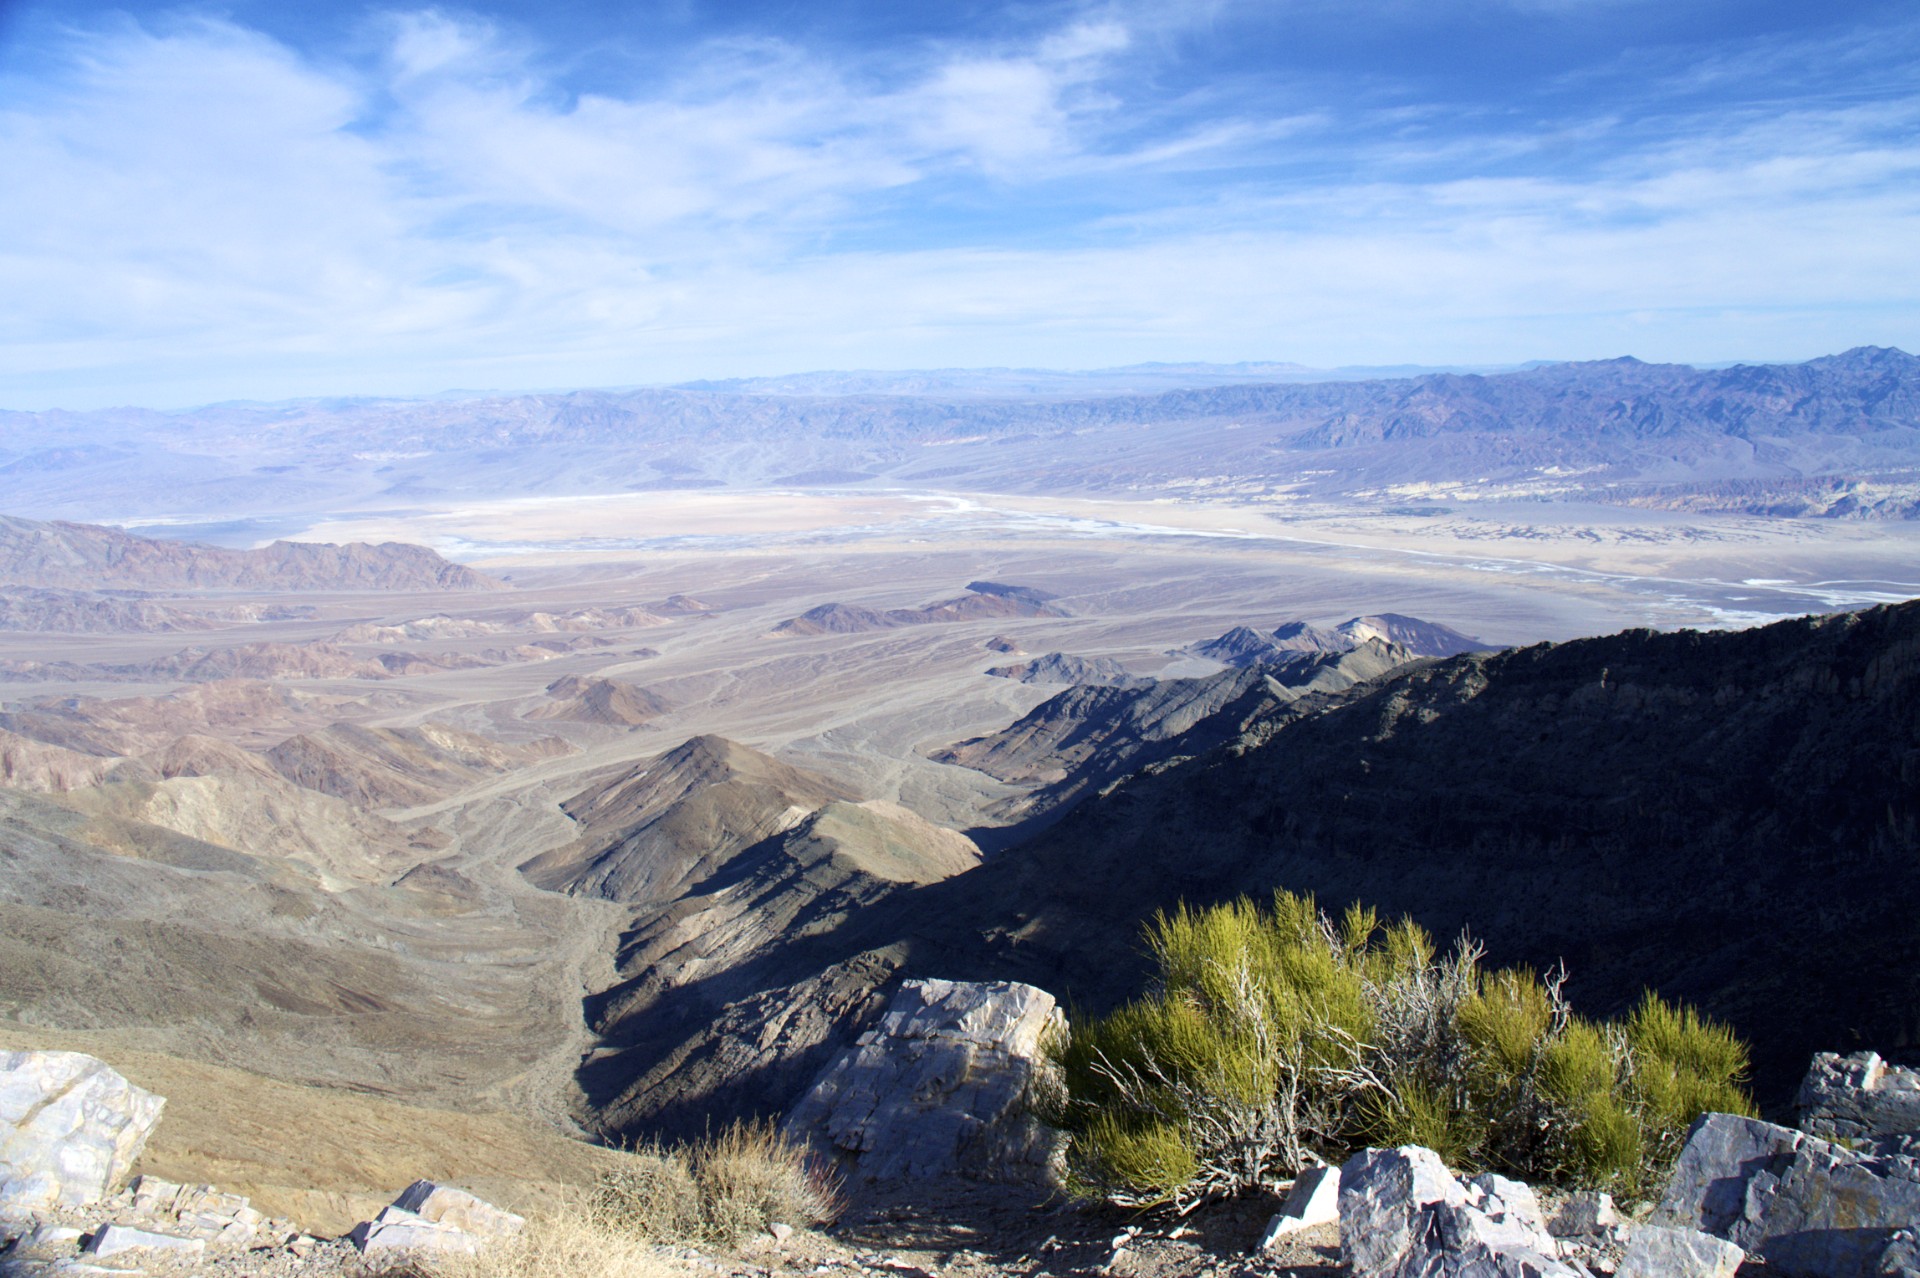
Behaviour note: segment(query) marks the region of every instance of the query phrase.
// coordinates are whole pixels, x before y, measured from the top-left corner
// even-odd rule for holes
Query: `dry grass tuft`
[[[801,1229],[833,1220],[841,1209],[838,1180],[769,1123],[740,1123],[707,1140],[683,1146],[645,1146],[620,1156],[617,1165],[603,1174],[597,1186],[530,1216],[520,1236],[490,1245],[480,1256],[436,1258],[418,1269],[423,1278],[660,1278],[685,1272],[654,1251],[657,1243],[696,1243],[729,1248],[779,1222]]]
[[[581,1200],[531,1216],[519,1236],[492,1244],[476,1256],[439,1257],[419,1268],[431,1278],[677,1278],[683,1272],[655,1252],[651,1241],[630,1231],[591,1201]]]

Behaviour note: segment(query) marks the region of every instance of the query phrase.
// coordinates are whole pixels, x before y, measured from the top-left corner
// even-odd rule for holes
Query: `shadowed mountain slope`
[[[1870,1047],[1895,1056],[1920,1050],[1920,602],[1726,633],[1645,632],[1409,664],[1372,682],[1308,699],[1271,695],[1260,672],[1234,671],[1242,696],[1161,743],[1166,758],[1079,805],[1044,834],[952,879],[888,892],[829,932],[773,941],[746,966],[706,972],[690,991],[713,1011],[672,1050],[709,1071],[696,1075],[658,1065],[619,1079],[585,1074],[588,1094],[618,1100],[605,1114],[619,1130],[673,1127],[721,1100],[764,1111],[781,1108],[807,1080],[769,1060],[762,1028],[778,1024],[809,1052],[849,1040],[871,1017],[875,994],[899,976],[1027,980],[1093,1010],[1137,994],[1148,972],[1139,932],[1152,913],[1181,900],[1202,903],[1281,889],[1313,893],[1334,910],[1353,900],[1414,917],[1444,939],[1469,928],[1497,963],[1567,964],[1575,1006],[1596,1014],[1621,1012],[1650,987],[1728,1021],[1752,1042],[1762,1104],[1785,1105],[1811,1051]],[[1076,689],[1061,699],[1113,696],[1108,690]]]
[[[1197,753],[1227,740],[1238,730],[1246,714],[1315,694],[1333,693],[1381,675],[1415,658],[1403,648],[1370,640],[1349,651],[1301,655],[1283,664],[1232,669],[1201,678],[1148,682],[1143,686],[1081,686],[1054,696],[1002,731],[956,745],[933,755],[934,760],[973,768],[1009,784],[1034,784],[1038,792],[1015,803],[1006,816],[1028,816],[1067,805],[1130,771],[1173,755]]]
[[[902,903],[892,936],[915,934],[938,974],[1019,976],[1098,1006],[1129,994],[1142,974],[1136,937],[1147,915],[1177,900],[1206,901],[1282,888],[1314,892],[1330,907],[1356,900],[1415,917],[1444,938],[1470,927],[1498,960],[1568,965],[1575,1002],[1593,1011],[1619,1011],[1648,986],[1729,1020],[1753,1041],[1762,1098],[1780,1102],[1813,1050],[1918,1049],[1920,1045],[1920,611],[1920,602],[1730,633],[1642,632],[1417,664],[1309,713],[1277,703],[1252,712],[1219,749],[1143,774],[1080,806],[1037,842]]]
[[[991,668],[986,672],[989,676],[1010,679],[1022,683],[1129,688],[1141,686],[1150,681],[1134,675],[1121,663],[1110,657],[1089,658],[1055,651],[1020,663]]]

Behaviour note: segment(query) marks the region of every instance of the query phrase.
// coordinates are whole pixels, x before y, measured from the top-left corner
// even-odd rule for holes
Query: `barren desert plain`
[[[825,788],[786,817],[715,808],[673,835],[729,851],[782,833],[817,803],[841,798],[872,814],[871,846],[850,855],[882,882],[911,882],[926,857],[993,858],[1022,837],[1011,823],[1034,786],[934,757],[948,747],[1001,731],[1066,688],[986,672],[1047,654],[1114,662],[1136,681],[1205,677],[1225,667],[1194,648],[1232,630],[1394,615],[1438,624],[1493,649],[1643,628],[1723,630],[1920,596],[1920,523],[1640,508],[1442,487],[1418,500],[1324,501],[1292,495],[1057,495],[809,485],[498,496],[284,513],[245,511],[223,532],[204,510],[88,513],[136,534],[255,546],[249,516],[294,542],[416,544],[478,572],[472,588],[101,588],[164,608],[161,622],[52,623],[2,632],[8,869],[0,895],[0,1048],[70,1048],[98,1055],[170,1100],[142,1168],[175,1179],[214,1181],[318,1232],[345,1230],[416,1175],[455,1181],[517,1208],[592,1181],[609,1157],[592,1143],[646,1131],[644,1083],[704,1094],[672,1072],[718,1048],[669,1016],[685,1047],[638,1044],[623,1015],[648,1015],[766,938],[755,927],[807,930],[814,899],[750,925],[713,902],[725,890],[625,896],[567,868],[595,855],[593,813],[697,741],[737,742]],[[761,1014],[722,991],[679,1011],[682,1022]],[[738,778],[740,765],[717,746],[685,793]]]

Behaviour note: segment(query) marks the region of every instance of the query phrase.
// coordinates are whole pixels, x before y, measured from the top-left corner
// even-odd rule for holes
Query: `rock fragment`
[[[1623,1221],[1610,1195],[1604,1192],[1580,1191],[1571,1195],[1547,1224],[1548,1232],[1556,1238],[1579,1238],[1604,1236],[1621,1225]]]
[[[1340,1170],[1329,1166],[1304,1169],[1295,1180],[1280,1211],[1271,1218],[1257,1248],[1261,1251],[1269,1250],[1290,1233],[1339,1220]]]
[[[1635,1229],[1615,1278],[1733,1278],[1745,1258],[1745,1253],[1735,1244],[1692,1229],[1643,1224]]]

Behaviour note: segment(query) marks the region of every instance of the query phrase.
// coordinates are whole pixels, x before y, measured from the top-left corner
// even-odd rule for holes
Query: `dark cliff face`
[[[1567,963],[1576,1003],[1595,1014],[1622,1010],[1648,986],[1733,1022],[1753,1043],[1762,1100],[1783,1102],[1813,1051],[1871,1046],[1891,1055],[1920,1048],[1920,603],[1723,634],[1641,632],[1418,665],[1355,690],[1313,715],[1283,706],[1252,716],[1228,745],[1129,780],[1084,804],[1046,834],[967,875],[890,901],[842,945],[854,951],[890,942],[909,950],[914,974],[1027,979],[1094,1008],[1131,996],[1144,976],[1138,928],[1159,907],[1282,889],[1313,892],[1330,908],[1354,899],[1415,917],[1445,939],[1468,928],[1499,962]]]
[[[1870,1047],[1894,1057],[1920,1050],[1920,602],[1733,633],[1644,632],[1417,663],[1327,698],[1232,705],[1230,728],[1204,719],[1166,747],[1160,762],[1081,804],[1045,833],[945,882],[898,888],[810,937],[772,937],[726,976],[727,998],[739,1007],[834,976],[883,984],[901,975],[1030,981],[1092,1011],[1137,994],[1145,975],[1139,928],[1158,908],[1282,889],[1314,893],[1330,909],[1355,900],[1416,918],[1444,940],[1469,929],[1497,963],[1567,964],[1575,1004],[1594,1015],[1622,1011],[1650,987],[1729,1021],[1752,1042],[1762,1105],[1784,1106],[1813,1051]],[[736,1031],[720,1016],[679,1050],[728,1061],[751,1045],[765,1014],[742,1015]],[[656,1121],[728,1094],[709,1085],[676,1101],[680,1081],[638,1087]],[[785,1074],[792,1086],[754,1093],[762,1111],[789,1103],[805,1081]]]

